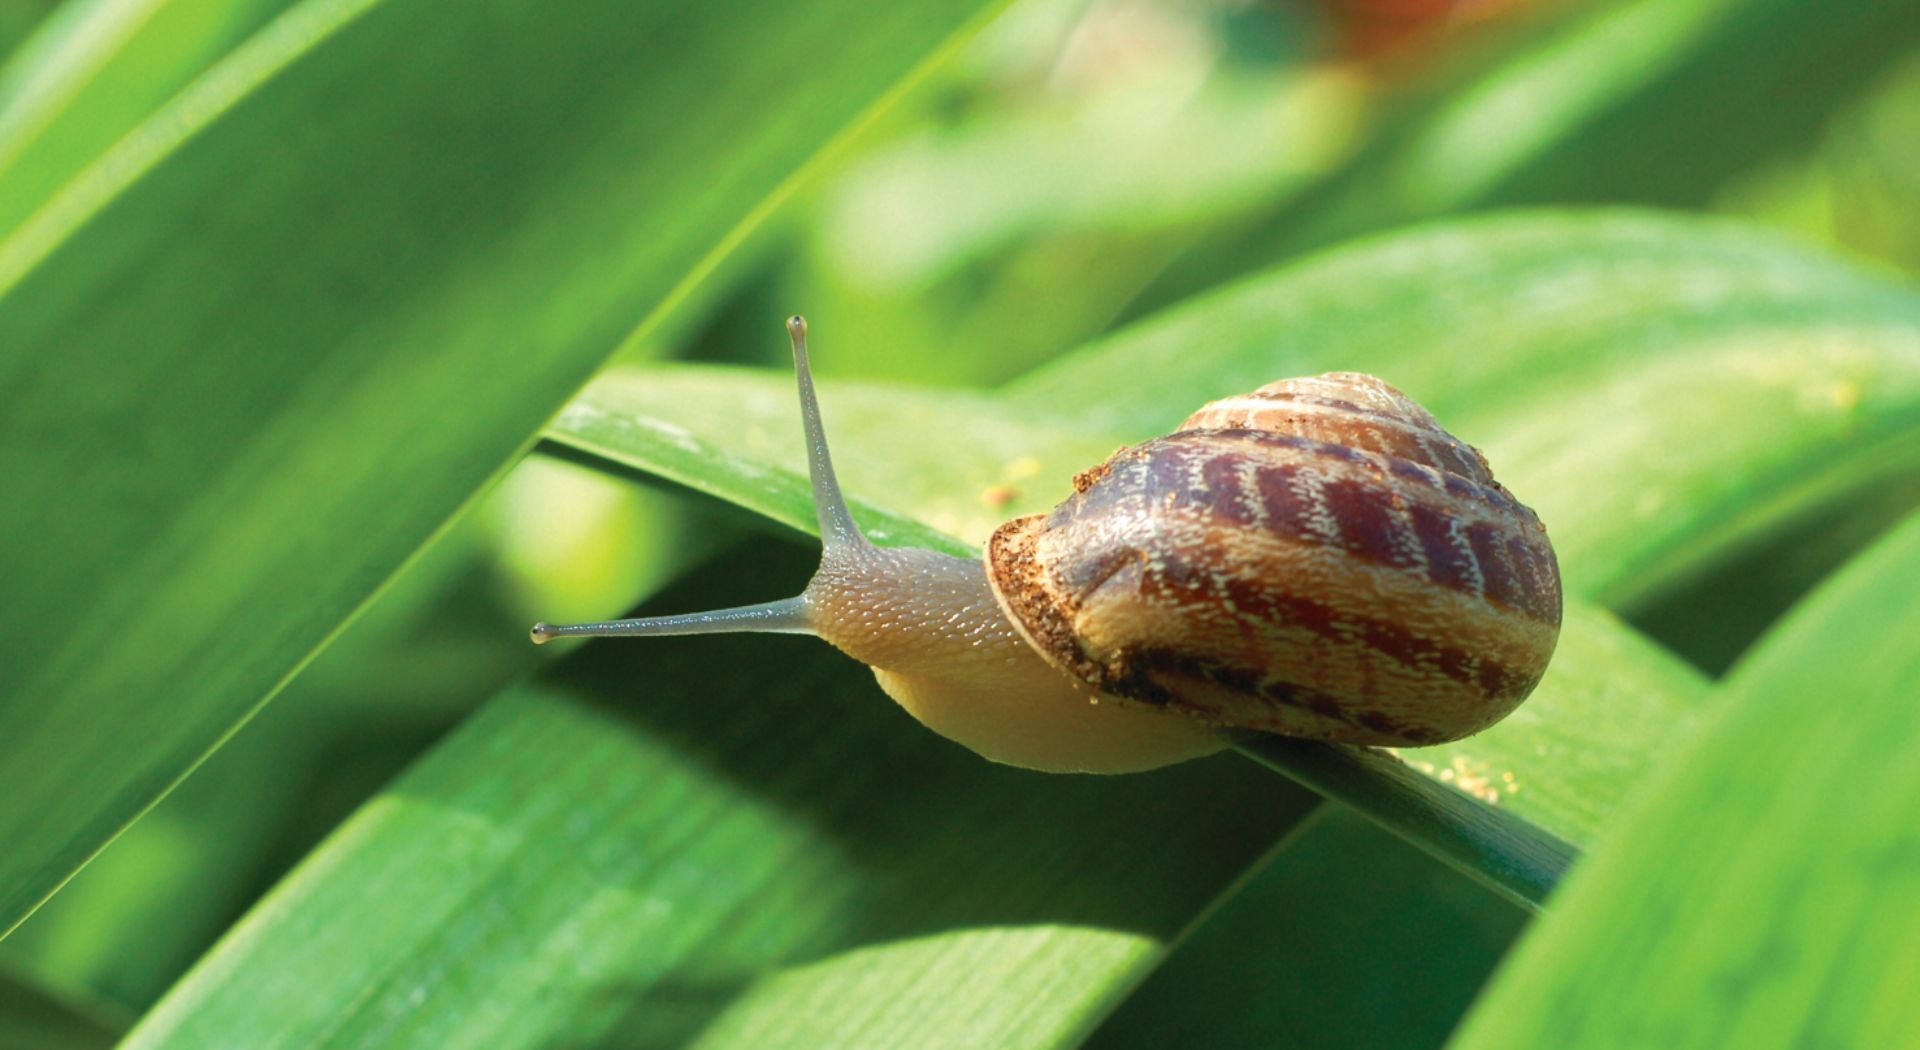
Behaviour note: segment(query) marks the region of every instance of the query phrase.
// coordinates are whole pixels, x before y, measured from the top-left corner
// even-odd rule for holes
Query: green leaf
[[[12,61],[17,50],[44,22],[58,0],[18,0],[0,6],[0,60]]]
[[[1728,685],[1726,715],[1679,760],[1557,897],[1555,909],[1522,944],[1455,1044],[1461,1047],[1656,1045],[1666,1047],[1910,1046],[1920,1042],[1920,1013],[1912,1005],[1913,976],[1920,966],[1920,830],[1914,819],[1920,802],[1920,713],[1912,693],[1920,674],[1920,605],[1913,600],[1913,581],[1920,578],[1920,517],[1915,517],[1821,588],[1738,667]]]
[[[9,582],[0,622],[0,764],[9,780],[0,813],[0,928],[9,928],[232,731],[498,470],[636,323],[673,296],[805,160],[981,7],[975,2],[781,5],[764,0],[637,8],[627,3],[452,5],[416,0],[308,0],[227,57],[0,245],[0,447],[9,493],[0,511],[0,576]],[[457,390],[458,411],[436,411]]]
[[[1247,745],[1243,750],[1323,795],[1346,804],[1516,903],[1539,907],[1573,858],[1573,846],[1589,844],[1621,803],[1695,725],[1704,689],[1697,675],[1605,613],[1571,603],[1553,662],[1536,692],[1506,720],[1471,738],[1433,747],[1392,752],[1321,745],[1275,737]]]
[[[551,652],[524,643],[526,625],[539,615],[597,619],[619,614],[735,537],[732,522],[690,513],[689,501],[659,488],[638,486],[530,456],[416,559],[269,705],[0,944],[0,967],[13,958],[60,987],[83,988],[139,1014],[150,1008],[265,890],[336,826],[481,703],[547,662]]]
[[[126,1045],[460,1046],[1068,1046],[1151,967],[1165,944],[1312,805],[1312,798],[1246,763],[1225,759],[1124,778],[1050,776],[991,765],[927,733],[881,696],[865,670],[810,638],[704,638],[690,645],[587,645],[552,671],[496,700],[347,824],[253,912],[142,1023]],[[812,556],[761,544],[708,575],[657,603],[664,610],[695,600],[744,600]]]
[[[1263,736],[1241,745],[1239,750],[1322,796],[1344,804],[1514,904],[1532,908],[1540,907],[1577,855],[1574,847],[1535,827],[1494,810],[1495,793],[1482,806],[1377,749],[1334,745],[1279,736]]]
[[[1175,948],[1169,959],[1105,1022],[1088,1045],[1092,1049],[1285,1046],[1293,1050],[1440,1046],[1524,923],[1526,913],[1461,879],[1458,875],[1340,807],[1323,806],[1283,842],[1269,861]]]
[[[881,544],[925,546],[972,554],[1007,517],[1047,509],[1068,491],[1072,472],[1105,457],[1120,443],[1108,432],[1054,422],[1042,413],[1017,414],[992,394],[886,385],[828,382],[828,408],[835,462],[863,528]],[[685,485],[811,534],[816,529],[792,373],[671,364],[610,369],[593,380],[549,426],[548,435],[561,448]],[[887,493],[886,506],[859,501],[859,492]],[[816,333],[815,340],[830,354],[831,334]],[[777,324],[769,324],[767,339],[785,340]]]
[[[71,1001],[34,981],[30,975],[11,966],[0,965],[0,1045],[47,1050],[103,1050],[114,1045],[125,1028],[125,1021],[107,1018],[108,1011]]]
[[[235,44],[291,5],[289,0],[78,0],[63,5],[0,71],[0,235],[11,232],[56,190]]]

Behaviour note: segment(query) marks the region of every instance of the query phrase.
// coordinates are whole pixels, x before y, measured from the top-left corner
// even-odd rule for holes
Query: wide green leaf
[[[1604,848],[1570,880],[1551,915],[1524,941],[1455,1044],[1462,1047],[1658,1045],[1664,1047],[1912,1046],[1920,1042],[1920,1017],[1911,996],[1920,965],[1920,829],[1914,818],[1920,799],[1920,712],[1912,693],[1920,675],[1920,604],[1914,601],[1913,581],[1920,578],[1920,518],[1914,518],[1820,589],[1738,667],[1728,685],[1727,714],[1676,762],[1638,809],[1611,830]]]
[[[243,921],[134,1032],[130,1047],[267,1046],[1068,1046],[1151,967],[1171,939],[1312,805],[1312,797],[1246,763],[1223,759],[1127,778],[1049,776],[991,765],[925,732],[884,698],[862,668],[813,640],[751,637],[662,646],[594,644],[494,702],[353,819]],[[804,571],[810,555],[760,544],[657,603],[664,610],[698,599],[747,600],[772,577]]]
[[[101,1050],[113,1046],[127,1023],[92,1004],[81,1004],[36,983],[29,975],[10,966],[0,965],[0,1045],[38,1050]]]
[[[19,2],[0,5],[0,59],[11,60],[15,49],[43,23],[50,10],[55,6],[56,0],[23,0]]]
[[[1886,478],[1920,470],[1920,301],[1911,289],[1738,227],[1633,214],[1504,217],[1384,239],[1259,277],[1079,352],[997,396],[854,388],[827,400],[843,474],[852,492],[886,492],[898,512],[935,519],[975,541],[1002,516],[1047,506],[1100,451],[1171,426],[1198,404],[1286,375],[1351,367],[1390,376],[1488,453],[1501,477],[1548,521],[1570,590],[1620,602],[1671,586],[1752,539]],[[1553,673],[1519,715],[1477,738],[1408,755],[1421,771],[1576,843],[1586,842],[1690,728],[1698,685],[1669,659],[1575,604]],[[595,382],[550,431],[571,448],[676,479],[803,527],[811,514],[796,472],[801,453],[783,380],[694,370],[616,372]],[[1418,800],[1373,759],[1288,748],[1295,772],[1522,899],[1536,900],[1560,870],[1559,849],[1437,798]],[[888,535],[911,536],[895,515],[873,519]]]
[[[0,71],[0,236],[9,232],[65,182],[235,44],[291,4],[291,0],[79,0],[63,5]]]
[[[732,522],[701,514],[686,500],[656,487],[637,486],[535,456],[523,462],[415,560],[263,710],[0,944],[0,969],[11,959],[56,987],[85,988],[138,1014],[148,1009],[272,882],[459,720],[553,654],[524,642],[526,624],[536,615],[595,619],[617,614],[706,558],[736,534]]]
[[[1104,1023],[1088,1045],[1092,1049],[1285,1046],[1291,1050],[1437,1046],[1441,1043],[1524,924],[1527,913],[1477,887],[1344,808],[1322,807],[1289,836],[1265,865],[1178,945],[1172,956]]]
[[[824,142],[951,35],[981,4],[957,0],[888,5],[779,5],[764,0],[638,8],[626,3],[448,5],[418,0],[308,0],[240,47],[66,187],[0,247],[0,437],[9,496],[0,510],[0,573],[9,583],[0,623],[0,841],[0,928],[10,927],[259,705],[507,461],[634,324],[665,300]],[[433,410],[457,390],[458,412]]]

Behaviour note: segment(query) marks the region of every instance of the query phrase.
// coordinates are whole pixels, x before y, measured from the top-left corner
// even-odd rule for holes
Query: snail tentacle
[[[788,633],[817,635],[815,602],[810,597],[812,586],[797,596],[764,603],[721,610],[570,625],[534,624],[530,638],[539,645],[557,638],[581,636],[612,637],[666,636],[717,633]],[[787,321],[797,376],[802,419],[808,450],[811,489],[823,545],[822,565],[858,560],[862,554],[873,549],[851,516],[834,471],[811,375],[805,339],[807,328],[804,318],[796,314]]]
[[[555,638],[574,636],[629,637],[751,632],[814,634],[804,593],[799,596],[753,605],[704,612],[568,625],[535,624],[530,632],[535,644],[543,644]]]
[[[864,548],[872,546],[852,517],[841,490],[833,466],[812,379],[806,341],[807,324],[801,315],[793,315],[787,321],[796,371],[809,460],[809,470],[814,506],[824,549],[823,558],[830,558],[847,548]]]

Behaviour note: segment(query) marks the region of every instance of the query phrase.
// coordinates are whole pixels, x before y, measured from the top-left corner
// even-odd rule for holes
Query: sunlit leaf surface
[[[593,368],[807,158],[979,8],[972,2],[787,7],[750,0],[691,8],[606,2],[548,6],[308,0],[240,47],[0,245],[0,440],[8,494],[0,509],[0,768],[10,772],[0,814],[0,929],[11,926],[225,737],[505,463]]]
[[[271,896],[140,1027],[129,1046],[606,1045],[821,1046],[847,1039],[870,1045],[1045,1046],[1069,1042],[1148,969],[1179,929],[1227,887],[1310,805],[1312,799],[1250,763],[1222,759],[1129,778],[1060,777],[993,766],[927,733],[891,705],[861,667],[811,639],[748,637],[663,647],[588,645],[548,674],[507,693],[363,811]],[[692,594],[746,601],[769,574],[807,561],[789,550],[745,554],[660,603],[672,609]]]
[[[1566,887],[1555,908],[1518,951],[1455,1045],[1463,1047],[1656,1045],[1674,1047],[1905,1046],[1920,1040],[1920,1018],[1911,1007],[1912,976],[1920,967],[1920,836],[1912,817],[1920,791],[1920,716],[1912,692],[1920,677],[1920,611],[1911,582],[1920,576],[1920,519],[1912,520],[1816,592],[1740,665],[1728,685],[1726,716],[1684,753],[1642,805],[1610,831],[1604,848]]]
[[[66,4],[0,70],[0,234],[11,232],[69,179],[238,42],[292,4],[292,0],[85,0]]]

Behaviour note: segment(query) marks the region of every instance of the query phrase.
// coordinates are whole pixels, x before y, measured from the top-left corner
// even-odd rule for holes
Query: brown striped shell
[[[1172,434],[1123,449],[1075,479],[1076,493],[1053,511],[1009,521],[991,537],[986,556],[990,581],[1005,610],[1045,658],[1103,694],[1185,712],[1211,723],[1346,743],[1398,746],[1439,743],[1475,733],[1509,713],[1538,684],[1555,645],[1562,610],[1557,560],[1539,518],[1494,481],[1482,455],[1441,428],[1429,413],[1380,379],[1353,372],[1274,382],[1249,394],[1207,404]]]

